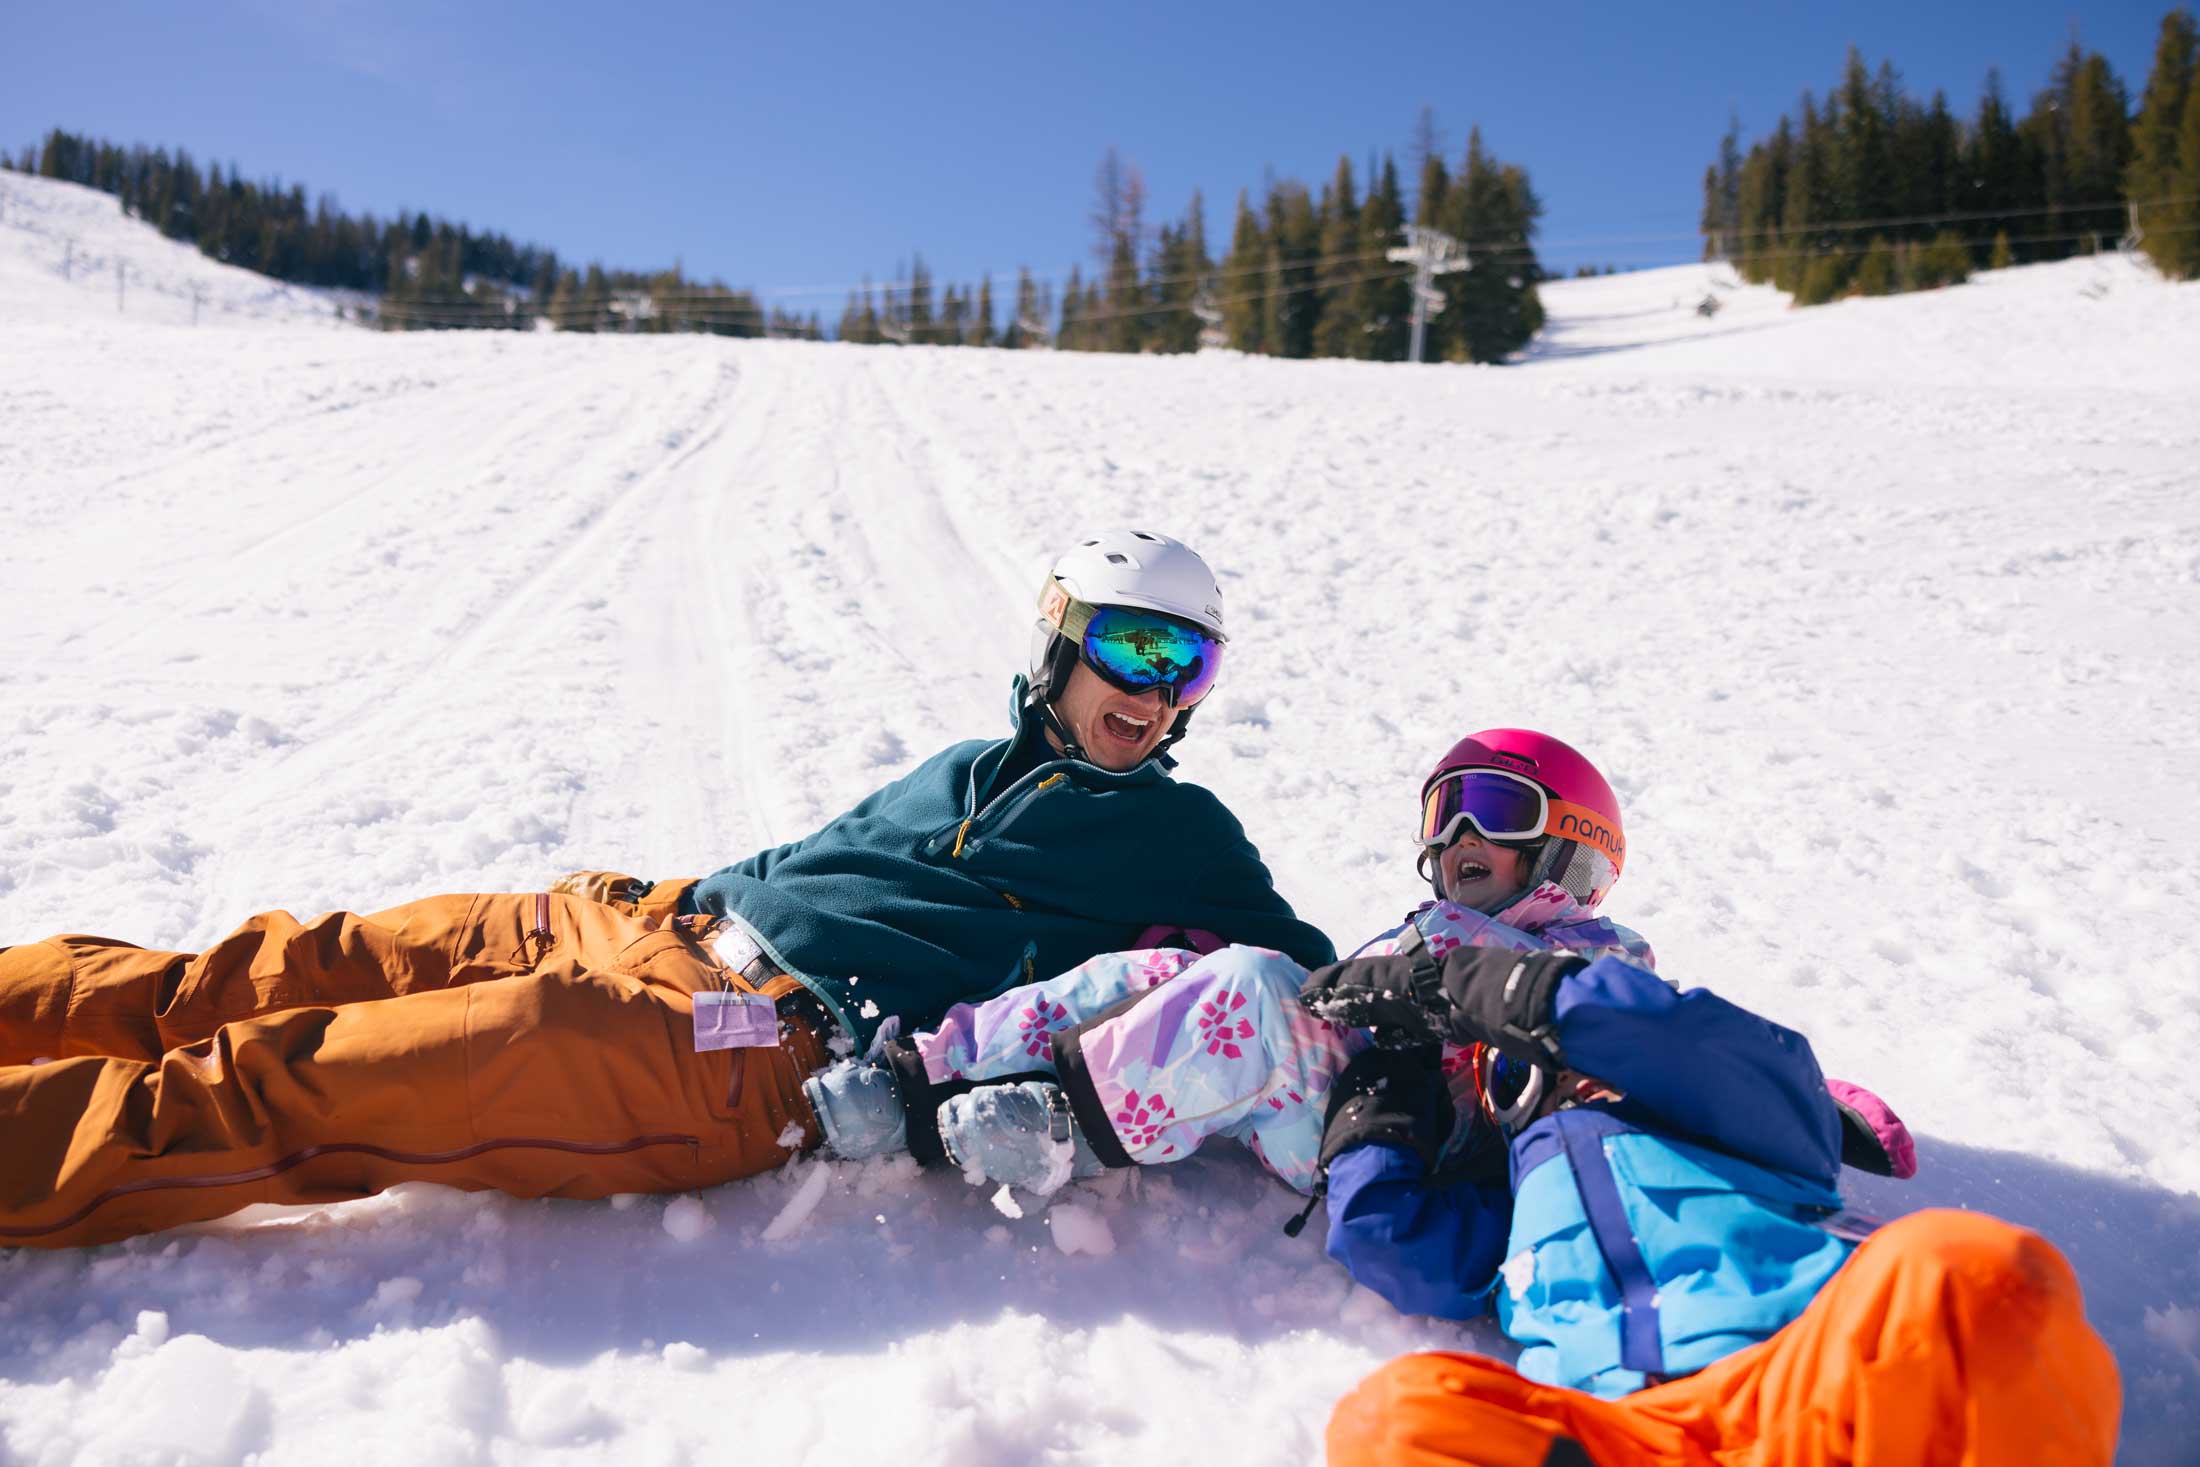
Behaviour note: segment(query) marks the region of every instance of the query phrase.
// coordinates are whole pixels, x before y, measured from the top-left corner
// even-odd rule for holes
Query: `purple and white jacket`
[[[1102,1161],[1114,1166],[1179,1160],[1210,1136],[1228,1136],[1249,1146],[1283,1181],[1304,1194],[1314,1191],[1329,1087],[1366,1038],[1316,1018],[1297,1001],[1308,971],[1281,952],[1234,945],[1205,955],[1165,948],[1103,955],[1054,978],[948,1011],[939,1026],[912,1039],[931,1083],[1004,1078],[1049,1069],[1058,1074],[1082,1131]],[[1363,945],[1354,956],[1387,955],[1415,924],[1434,953],[1473,944],[1525,952],[1569,950],[1591,957],[1614,953],[1647,968],[1654,960],[1642,937],[1589,911],[1556,885],[1547,883],[1491,916],[1445,902],[1425,902],[1397,926]]]

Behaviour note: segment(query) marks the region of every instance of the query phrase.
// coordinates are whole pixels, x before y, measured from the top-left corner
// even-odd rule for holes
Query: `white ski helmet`
[[[1035,625],[1031,653],[1028,704],[1066,740],[1066,734],[1052,723],[1052,704],[1066,686],[1079,655],[1078,644],[1058,629],[1061,593],[1095,607],[1116,606],[1151,611],[1201,628],[1219,642],[1226,642],[1222,594],[1213,572],[1198,554],[1173,537],[1145,530],[1107,530],[1082,537],[1058,558],[1040,592],[1042,615]],[[1179,708],[1158,754],[1183,736],[1193,709],[1190,705]],[[1051,602],[1058,614],[1052,619],[1044,614]]]
[[[1206,562],[1185,544],[1168,536],[1141,530],[1109,530],[1081,539],[1058,558],[1050,577],[1076,598],[1096,606],[1128,606],[1159,612],[1199,626],[1226,641],[1220,587]]]

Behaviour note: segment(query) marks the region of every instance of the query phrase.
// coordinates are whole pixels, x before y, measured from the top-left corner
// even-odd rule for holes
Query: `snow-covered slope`
[[[276,323],[215,332],[152,324],[24,271],[38,182],[0,175],[0,602],[0,943],[72,928],[191,948],[262,906],[371,908],[435,890],[532,887],[579,865],[688,875],[801,833],[949,740],[997,731],[1048,552],[1087,524],[1141,523],[1183,534],[1219,565],[1238,635],[1228,676],[1185,747],[1184,771],[1231,802],[1299,906],[1348,946],[1410,905],[1413,796],[1426,762],[1468,728],[1527,721],[1581,742],[1615,776],[1634,857],[1608,910],[1649,933],[1669,974],[1713,985],[1812,1036],[1829,1071],[1879,1087],[1921,1132],[1924,1176],[1854,1189],[1870,1209],[1976,1205],[2039,1227],[2070,1253],[2126,1373],[2128,1460],[2186,1462],[2200,1421],[2200,961],[2190,937],[2200,891],[2200,294],[2105,260],[2005,272],[1949,292],[1795,312],[1696,267],[1551,286],[1552,331],[1525,366],[1483,370],[543,336],[387,336]],[[754,1461],[1309,1461],[1333,1399],[1387,1355],[1426,1344],[1504,1351],[1495,1332],[1400,1318],[1279,1227],[1295,1201],[1234,1153],[997,1207],[955,1177],[814,1161],[694,1198],[535,1204],[420,1187],[340,1208],[259,1214],[87,1253],[0,1255],[0,1458],[24,1463],[261,1460]],[[147,235],[128,242],[163,269],[218,268]]]
[[[35,323],[71,327],[101,315],[117,316],[133,325],[266,326],[279,323],[333,325],[340,294],[301,288],[222,263],[160,236],[156,230],[126,215],[116,197],[81,186],[0,170],[0,333]]]

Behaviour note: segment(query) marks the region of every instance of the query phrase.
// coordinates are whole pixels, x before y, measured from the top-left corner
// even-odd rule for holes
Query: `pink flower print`
[[[1042,997],[1033,1006],[1024,1008],[1018,1018],[1020,1034],[1026,1055],[1037,1058],[1052,1058],[1053,1030],[1064,1027],[1061,1021],[1067,1018],[1067,1009]]]
[[[1226,1004],[1220,999],[1202,1000],[1198,1022],[1201,1040],[1205,1041],[1207,1054],[1220,1054],[1233,1059],[1243,1058],[1243,1051],[1233,1040],[1252,1038],[1255,1031],[1249,1019],[1232,1017],[1247,1001],[1243,993],[1231,993]]]
[[[1112,1119],[1120,1140],[1127,1150],[1136,1150],[1151,1145],[1165,1128],[1176,1119],[1173,1107],[1165,1104],[1157,1094],[1140,1095],[1132,1091],[1127,1093],[1112,1114]],[[1167,1150],[1174,1150],[1173,1143]]]
[[[1195,955],[1175,949],[1158,949],[1147,953],[1141,962],[1137,980],[1140,986],[1151,988],[1178,976],[1195,960]]]

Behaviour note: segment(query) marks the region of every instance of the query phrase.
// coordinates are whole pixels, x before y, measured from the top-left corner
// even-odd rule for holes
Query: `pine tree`
[[[935,341],[935,318],[932,276],[920,252],[913,256],[908,289],[903,308],[903,323],[909,341],[914,343]]]
[[[2165,261],[2164,272],[2185,279],[2200,277],[2200,77],[2188,89],[2177,139],[2177,169],[2171,180],[2172,195],[2183,200],[2181,221],[2161,227],[2164,249],[2157,259]]]
[[[1264,310],[1262,333],[1264,348],[1269,354],[1298,360],[1311,356],[1318,313],[1316,261],[1320,246],[1320,221],[1307,188],[1294,180],[1281,180],[1274,185],[1268,199],[1266,232],[1269,244],[1269,270],[1260,283]]]
[[[1828,99],[1825,122],[1831,134],[1830,169],[1824,180],[1826,211],[1818,218],[1845,221],[1882,221],[1893,213],[1888,187],[1890,179],[1890,119],[1883,107],[1886,92],[1894,86],[1891,69],[1877,86],[1866,69],[1860,52],[1852,46],[1849,50],[1840,87]]]
[[[1839,251],[1818,224],[1832,217],[1825,201],[1832,160],[1831,130],[1821,119],[1811,94],[1807,90],[1801,99],[1802,121],[1798,129],[1784,196],[1784,205],[1773,271],[1773,283],[1795,295],[1797,304],[1813,304],[1801,287],[1805,276],[1815,271],[1812,294],[1820,301],[1836,293],[1845,267],[1838,259]],[[1821,261],[1833,262],[1817,269]]]
[[[1737,267],[1744,278],[1754,283],[1764,283],[1772,279],[1779,249],[1787,178],[1793,153],[1791,123],[1783,116],[1769,140],[1754,145],[1742,163],[1737,185],[1736,214],[1739,244]]]
[[[2016,128],[2004,100],[1999,72],[1988,70],[1975,121],[1967,132],[1959,162],[1957,198],[1962,211],[1986,214],[1973,232],[2007,241],[2017,222],[2010,213],[2020,207],[2022,152]]]
[[[1176,353],[1197,351],[1206,324],[1198,312],[1207,296],[1213,267],[1205,242],[1203,197],[1195,192],[1183,223],[1162,228],[1153,276],[1145,293],[1155,307],[1145,336],[1148,350]]]
[[[1223,331],[1230,347],[1253,354],[1265,350],[1266,301],[1257,294],[1268,268],[1269,248],[1260,220],[1251,207],[1246,191],[1239,192],[1230,246],[1219,270],[1218,291]]]
[[[1090,219],[1093,232],[1093,254],[1105,278],[1105,305],[1096,326],[1097,348],[1133,353],[1142,347],[1148,323],[1139,261],[1144,242],[1145,184],[1136,166],[1125,163],[1111,146],[1095,172],[1094,204]]]
[[[2124,194],[2134,207],[2143,249],[2165,275],[2185,279],[2200,273],[2200,204],[2181,196],[2193,192],[2178,186],[2181,163],[2180,130],[2191,98],[2200,92],[2194,81],[2200,68],[2200,34],[2189,11],[2180,8],[2163,17],[2153,65],[2132,131],[2133,155],[2125,173]]]
[[[1362,323],[1357,314],[1356,277],[1367,270],[1366,263],[1359,259],[1360,210],[1349,156],[1340,156],[1334,176],[1323,192],[1319,211],[1318,276],[1322,284],[1315,297],[1316,309],[1312,346],[1313,355],[1325,357],[1349,357],[1355,355],[1362,345]]]
[[[1073,265],[1064,289],[1059,322],[1055,334],[1055,344],[1060,350],[1087,350],[1088,323],[1082,318],[1086,303],[1081,267]]]
[[[1478,126],[1470,132],[1467,154],[1458,179],[1447,189],[1441,228],[1466,244],[1472,264],[1468,269],[1440,277],[1446,308],[1435,320],[1442,325],[1442,351],[1447,359],[1497,363],[1527,343],[1544,320],[1535,285],[1541,273],[1533,251],[1532,237],[1542,210],[1523,169],[1500,162],[1484,148]]]
[[[1366,360],[1404,361],[1409,348],[1412,304],[1410,276],[1386,259],[1387,250],[1402,243],[1405,219],[1397,169],[1386,155],[1363,204],[1359,220],[1358,239],[1362,278],[1355,286],[1354,310],[1362,329],[1354,354]]]
[[[961,346],[966,312],[963,298],[955,286],[949,285],[942,294],[938,317],[931,333],[919,339],[938,344]]]
[[[995,310],[989,272],[981,277],[975,312],[965,339],[968,346],[989,347],[996,343]]]
[[[1044,322],[1047,314],[1040,305],[1037,287],[1027,267],[1019,267],[1014,307],[1010,320],[1002,338],[1002,345],[1014,349],[1044,345],[1046,341]]]
[[[2125,231],[2125,211],[2121,206],[2124,175],[2131,156],[2128,92],[2104,56],[2096,52],[2085,56],[2070,84],[2068,182],[2072,199],[2078,206],[2070,220],[2071,228],[2090,237],[2087,244],[2112,242]]]
[[[1744,160],[1739,145],[1739,118],[1730,114],[1729,128],[1721,139],[1717,162],[1707,166],[1704,182],[1704,203],[1700,226],[1704,239],[1704,258],[1735,260],[1742,254],[1739,234],[1741,174]]]

